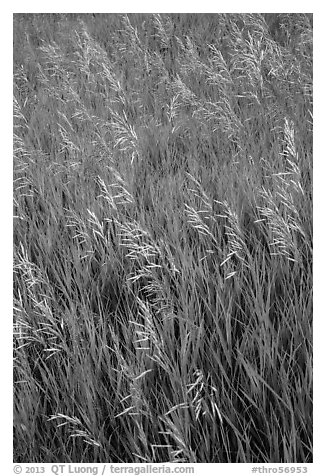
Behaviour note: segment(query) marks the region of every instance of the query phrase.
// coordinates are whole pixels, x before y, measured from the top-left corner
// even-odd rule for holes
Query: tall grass
[[[18,462],[312,462],[312,18],[306,14],[153,14],[111,15],[14,14],[14,459]]]

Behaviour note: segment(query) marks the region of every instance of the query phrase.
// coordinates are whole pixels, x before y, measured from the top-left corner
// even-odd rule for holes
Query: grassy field
[[[14,462],[272,462],[312,463],[312,16],[305,14],[136,14],[128,15],[14,14]]]

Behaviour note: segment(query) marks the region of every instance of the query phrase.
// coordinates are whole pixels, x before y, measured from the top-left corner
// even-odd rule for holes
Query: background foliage
[[[312,462],[312,16],[305,14],[86,14],[14,14],[14,460],[20,462]]]

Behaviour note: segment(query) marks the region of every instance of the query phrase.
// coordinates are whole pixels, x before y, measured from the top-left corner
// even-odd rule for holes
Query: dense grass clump
[[[15,462],[312,462],[312,18],[305,14],[155,14],[109,15],[15,14],[14,19],[14,453]]]

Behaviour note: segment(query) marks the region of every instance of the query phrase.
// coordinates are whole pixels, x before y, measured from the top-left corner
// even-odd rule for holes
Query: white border
[[[325,460],[325,450],[324,446],[326,425],[325,408],[326,395],[324,385],[326,374],[325,348],[326,344],[326,307],[323,298],[326,292],[326,233],[325,220],[326,212],[324,191],[326,187],[326,146],[325,142],[326,126],[325,87],[326,83],[325,66],[325,36],[326,20],[321,2],[286,1],[275,1],[271,3],[247,2],[185,2],[166,1],[161,3],[153,2],[115,2],[93,1],[89,3],[59,1],[55,3],[16,1],[2,11],[1,40],[1,135],[2,139],[0,184],[1,222],[1,271],[0,278],[2,326],[0,352],[2,390],[1,395],[2,421],[0,451],[0,466],[2,474],[12,474],[12,312],[12,132],[12,14],[19,12],[40,12],[49,13],[55,11],[65,13],[72,12],[129,13],[144,12],[148,13],[159,12],[231,12],[314,12],[314,169],[314,349],[314,464],[309,466],[309,474],[326,474],[322,467]],[[223,465],[202,464],[196,465],[196,474],[237,474],[250,474],[250,465]]]
[[[28,1],[30,2],[19,1],[15,1],[11,8],[11,12],[21,13],[25,12],[36,13],[51,13],[55,12],[66,13],[72,13],[76,12],[83,13],[151,13],[155,12],[166,13],[184,13],[189,12],[194,13],[217,12],[225,13],[258,12],[266,13],[271,12],[281,13],[284,12],[302,12],[309,13],[315,10],[313,2],[295,1],[285,1],[277,0],[269,3],[256,0],[248,2],[232,1],[224,2],[208,1],[192,2],[167,0],[163,2],[147,1],[130,1],[123,0],[118,2],[98,1],[98,0],[90,2],[68,1],[59,0],[54,3],[38,1]]]

